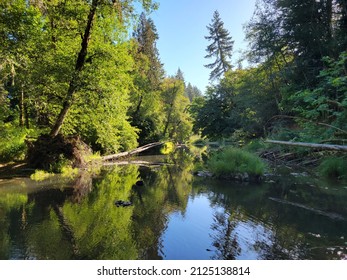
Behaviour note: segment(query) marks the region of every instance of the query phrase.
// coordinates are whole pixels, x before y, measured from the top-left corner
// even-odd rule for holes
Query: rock
[[[123,207],[131,206],[132,204],[132,202],[128,201],[119,200],[115,202],[115,205],[118,207],[122,206]]]
[[[144,184],[145,183],[141,180],[138,181],[134,184],[137,186],[143,186]]]
[[[198,171],[196,174],[197,176],[202,177],[212,177],[213,175],[211,172],[207,171]]]

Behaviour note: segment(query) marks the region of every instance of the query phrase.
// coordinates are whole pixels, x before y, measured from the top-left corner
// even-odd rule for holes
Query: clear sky
[[[210,70],[203,66],[213,61],[203,58],[207,54],[205,50],[209,42],[203,37],[208,35],[207,25],[211,23],[213,12],[218,10],[225,27],[229,32],[234,41],[234,52],[232,61],[235,62],[240,55],[240,51],[246,49],[247,44],[244,40],[244,36],[243,25],[249,21],[253,14],[256,0],[156,0],[160,5],[158,10],[153,12],[150,16],[156,25],[159,36],[157,47],[167,75],[174,75],[179,67],[183,71],[186,82],[190,82],[204,92],[206,85],[207,87]]]

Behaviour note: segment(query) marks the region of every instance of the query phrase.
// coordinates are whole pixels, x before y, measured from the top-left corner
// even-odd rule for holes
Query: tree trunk
[[[347,146],[345,145],[339,145],[323,144],[311,143],[297,142],[281,141],[271,140],[267,140],[264,142],[275,144],[285,145],[298,146],[312,148],[316,148],[324,150],[328,150],[341,151],[347,152]]]
[[[137,154],[149,149],[159,146],[163,144],[163,142],[155,142],[137,148],[130,151],[123,152],[116,154],[104,156],[102,158],[103,161],[114,160],[125,157]]]
[[[20,117],[19,124],[20,122],[20,127],[24,127],[25,121],[25,110],[24,99],[24,95],[23,84],[21,87],[20,104],[19,103],[20,107],[20,115],[19,119]]]
[[[73,97],[75,93],[78,88],[79,79],[79,75],[83,68],[87,54],[88,47],[91,31],[97,8],[101,0],[93,0],[91,6],[88,16],[87,24],[85,30],[84,35],[82,39],[81,48],[76,61],[75,67],[75,71],[70,81],[68,91],[64,101],[63,106],[57,119],[50,133],[50,136],[53,137],[57,136],[65,119],[70,108],[73,102]]]

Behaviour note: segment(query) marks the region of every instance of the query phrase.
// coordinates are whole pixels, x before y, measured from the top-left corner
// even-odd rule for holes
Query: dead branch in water
[[[104,156],[102,158],[103,161],[114,160],[125,157],[134,155],[140,153],[144,151],[164,144],[163,142],[155,142],[137,148],[130,151]]]
[[[345,145],[340,145],[322,144],[313,143],[297,142],[282,141],[272,140],[267,140],[264,142],[275,144],[285,145],[298,146],[305,147],[322,149],[323,150],[327,150],[342,151],[347,152],[347,146]]]

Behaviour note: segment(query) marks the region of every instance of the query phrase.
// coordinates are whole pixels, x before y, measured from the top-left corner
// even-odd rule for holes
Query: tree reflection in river
[[[239,254],[241,253],[241,249],[238,243],[238,234],[235,230],[238,220],[233,218],[234,214],[230,214],[224,211],[222,212],[216,212],[214,215],[214,222],[211,227],[212,232],[211,236],[213,241],[213,245],[216,249],[215,254],[212,259],[223,260],[232,260],[236,259]]]
[[[321,187],[308,182],[308,177],[302,182],[294,178],[279,178],[276,183],[252,184],[242,184],[203,178],[192,177],[193,156],[184,148],[166,158],[166,164],[148,167],[139,167],[135,165],[109,167],[104,169],[96,176],[91,176],[87,173],[81,173],[79,177],[71,181],[57,176],[51,179],[37,183],[25,178],[0,181],[0,259],[165,259],[169,258],[234,259],[334,259],[343,258],[347,253],[345,241],[347,229],[346,214],[347,191],[343,189]],[[117,207],[114,202],[118,200],[131,201],[133,205],[126,207]],[[143,185],[135,184],[139,180],[143,181]],[[335,212],[341,216],[329,215]]]

